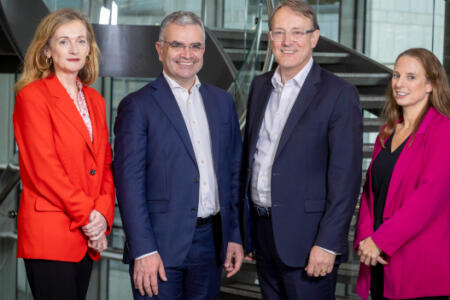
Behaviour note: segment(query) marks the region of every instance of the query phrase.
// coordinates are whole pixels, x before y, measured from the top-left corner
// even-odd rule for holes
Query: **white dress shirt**
[[[199,201],[197,217],[205,218],[218,213],[220,209],[218,198],[218,189],[217,182],[212,155],[212,150],[208,119],[206,115],[202,97],[199,90],[201,83],[196,75],[194,84],[190,91],[181,86],[164,72],[162,72],[174,96],[179,107],[186,125],[195,156],[199,172]],[[140,259],[158,252],[153,250],[153,252],[142,255],[135,259]]]
[[[270,96],[265,112],[264,118],[261,126],[254,156],[253,169],[251,183],[251,194],[253,203],[258,206],[265,207],[271,207],[272,203],[271,198],[271,176],[274,159],[283,130],[291,111],[307,76],[312,67],[313,59],[311,58],[306,65],[292,78],[283,85],[279,72],[279,68],[274,72],[271,81],[274,88]]]
[[[164,75],[175,97],[185,122],[193,148],[199,171],[200,178],[199,179],[199,202],[197,216],[204,218],[219,213],[219,208],[217,183],[212,154],[211,142],[208,119],[206,115],[202,97],[199,90],[201,83],[196,75],[194,86],[189,91],[181,86],[163,72]]]

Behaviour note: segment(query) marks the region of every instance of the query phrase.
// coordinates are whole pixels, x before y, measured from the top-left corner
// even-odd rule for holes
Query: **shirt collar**
[[[166,74],[164,70],[163,73],[163,75],[165,78],[171,90],[176,89],[180,89],[187,90],[176,82],[176,81]],[[196,89],[200,88],[201,84],[197,75],[196,74],[194,84],[192,88],[196,88]]]
[[[301,87],[304,83],[308,74],[312,67],[313,63],[313,58],[311,57],[305,67],[300,70],[294,77],[289,80],[284,84],[283,84],[281,80],[281,76],[279,72],[279,66],[278,66],[273,75],[271,79],[272,85],[273,85],[275,89],[280,89],[284,87],[284,85],[289,84],[295,84],[299,87]]]

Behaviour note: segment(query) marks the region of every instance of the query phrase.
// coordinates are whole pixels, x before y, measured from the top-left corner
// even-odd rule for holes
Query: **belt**
[[[257,216],[262,217],[270,217],[272,213],[271,212],[271,208],[269,207],[263,207],[254,205],[253,208]]]
[[[201,218],[203,217],[198,217],[196,223],[196,227],[204,226],[213,222],[214,216],[215,218],[218,214],[214,215],[211,215],[207,217]]]

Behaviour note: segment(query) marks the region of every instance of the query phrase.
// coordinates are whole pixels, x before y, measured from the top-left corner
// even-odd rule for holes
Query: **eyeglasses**
[[[206,47],[201,43],[193,43],[189,45],[186,45],[177,41],[167,42],[169,41],[160,40],[161,43],[166,43],[169,47],[175,51],[180,52],[184,50],[185,48],[189,48],[190,51],[196,54],[201,53],[201,51]]]
[[[311,29],[309,30],[297,30],[289,31],[289,35],[291,40],[294,41],[299,41],[303,39],[305,35],[312,33],[317,29]],[[280,42],[284,40],[286,37],[286,31],[282,30],[275,30],[269,32],[271,39],[276,42]]]

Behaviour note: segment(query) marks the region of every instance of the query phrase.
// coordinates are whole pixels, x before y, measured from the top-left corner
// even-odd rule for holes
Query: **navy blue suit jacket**
[[[114,128],[115,140],[114,171],[118,202],[126,238],[124,253],[124,263],[130,263],[137,257],[156,250],[159,252],[166,267],[179,266],[184,260],[191,245],[196,224],[199,195],[199,172],[190,138],[182,114],[165,78],[161,74],[156,80],[124,98],[119,106]],[[234,102],[230,94],[216,87],[202,83],[200,89],[209,125],[215,174],[217,178],[222,226],[222,259],[229,241],[241,243],[237,210],[242,142]]]
[[[347,82],[324,70],[314,63],[306,79],[285,125],[274,160],[271,179],[272,223],[276,248],[281,259],[286,265],[294,267],[306,267],[312,245],[317,245],[341,254],[337,259],[337,263],[346,260],[348,250],[348,229],[360,189],[362,156],[362,119],[359,98],[356,88]],[[253,80],[249,97],[244,145],[244,157],[243,166],[245,182],[243,193],[248,193],[257,141],[268,101],[273,87],[271,81],[273,71],[257,77]],[[244,205],[244,225],[248,224],[250,202]],[[249,229],[245,227],[243,232],[248,252]]]

